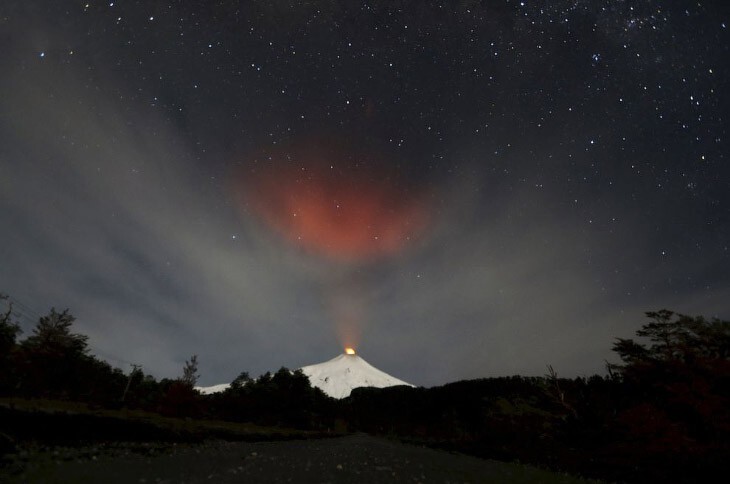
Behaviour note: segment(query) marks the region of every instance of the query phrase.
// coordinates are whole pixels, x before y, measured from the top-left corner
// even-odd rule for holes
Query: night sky
[[[133,362],[159,378],[180,376],[184,360],[198,353],[202,385],[227,382],[245,370],[253,374],[325,361],[352,344],[368,362],[408,382],[429,386],[460,379],[517,374],[542,375],[550,363],[562,377],[603,373],[614,337],[630,337],[644,321],[643,311],[665,309],[730,319],[730,170],[728,152],[730,9],[726,2],[586,0],[410,1],[108,1],[3,0],[0,9],[0,291],[10,295],[26,336],[51,306],[70,309],[95,354],[126,370]]]

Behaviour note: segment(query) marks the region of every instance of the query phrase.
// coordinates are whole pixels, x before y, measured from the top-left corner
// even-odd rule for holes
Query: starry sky
[[[179,376],[185,358],[199,354],[201,385],[230,381],[243,370],[255,373],[325,361],[352,344],[368,362],[404,380],[426,387],[460,379],[517,374],[542,376],[548,363],[563,377],[603,373],[614,337],[630,337],[643,322],[643,311],[665,309],[730,319],[730,173],[727,135],[730,7],[723,1],[542,0],[368,1],[97,1],[5,0],[0,5],[0,292],[9,294],[26,335],[49,307],[70,308],[95,354],[125,369],[135,362],[158,378]]]

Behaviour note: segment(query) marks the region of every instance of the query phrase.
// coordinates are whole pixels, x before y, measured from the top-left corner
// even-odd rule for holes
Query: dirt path
[[[340,438],[275,442],[244,443],[219,442],[196,445],[143,449],[132,452],[123,448],[114,451],[97,449],[73,450],[65,449],[29,454],[22,463],[23,472],[10,477],[10,482],[85,483],[295,483],[437,483],[584,482],[577,479],[524,466],[480,459],[463,455],[393,442],[365,435],[354,435]]]

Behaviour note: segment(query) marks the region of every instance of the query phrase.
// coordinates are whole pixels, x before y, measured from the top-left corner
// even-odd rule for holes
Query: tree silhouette
[[[8,303],[8,310],[4,313],[0,314],[0,355],[6,356],[15,345],[17,336],[22,332],[19,326],[12,318],[12,303]],[[8,299],[8,295],[0,294],[0,300],[4,300]]]
[[[17,370],[14,364],[17,337],[21,332],[19,325],[13,320],[12,309],[12,303],[8,303],[8,310],[4,313],[0,314],[0,394],[5,394],[10,392],[17,382]],[[0,301],[8,298],[6,295],[0,294]]]
[[[71,327],[76,318],[70,314],[68,308],[59,314],[53,307],[50,313],[46,316],[41,317],[33,331],[33,334],[23,342],[24,346],[36,352],[41,353],[72,356],[79,356],[87,354],[88,350],[88,336],[79,334],[75,334],[71,332]]]
[[[612,366],[619,372],[623,382],[622,391],[626,404],[617,419],[619,427],[624,428],[630,441],[647,448],[659,448],[686,456],[706,452],[707,446],[719,446],[730,438],[730,325],[728,321],[683,315],[665,309],[645,314],[652,321],[645,324],[635,333],[645,341],[619,338],[613,348],[624,363]]]
[[[72,333],[71,328],[75,318],[66,310],[58,313],[53,307],[49,314],[40,318],[31,335],[18,346],[18,364],[19,378],[18,387],[23,394],[35,396],[59,396],[65,398],[78,398],[82,394],[89,395],[97,391],[96,381],[100,378],[99,375],[108,373],[111,369],[108,364],[103,364],[88,354],[87,336],[79,334]]]
[[[253,381],[248,372],[244,371],[239,374],[231,383],[230,387],[236,390],[240,390],[241,389]]]
[[[676,313],[665,309],[656,312],[647,312],[646,316],[652,320],[636,332],[637,336],[648,339],[649,344],[636,342],[632,339],[618,338],[613,348],[625,364],[612,366],[623,372],[634,370],[641,367],[666,364],[707,365],[714,366],[730,359],[730,322],[715,318],[709,321],[702,317],[693,317]]]
[[[181,379],[182,383],[188,386],[193,387],[195,386],[198,380],[199,376],[197,373],[198,367],[197,355],[193,355],[190,360],[186,360],[183,370],[183,375]]]

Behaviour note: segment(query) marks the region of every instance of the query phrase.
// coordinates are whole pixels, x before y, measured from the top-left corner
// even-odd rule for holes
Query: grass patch
[[[309,431],[280,427],[268,427],[247,423],[165,417],[154,413],[137,410],[95,408],[83,403],[56,400],[3,398],[0,401],[0,434],[4,434],[6,448],[12,445],[33,442],[54,445],[80,445],[103,441],[124,441],[135,442],[150,441],[173,442],[199,442],[209,439],[221,439],[235,441],[249,441],[303,439],[336,436],[343,433]]]

